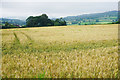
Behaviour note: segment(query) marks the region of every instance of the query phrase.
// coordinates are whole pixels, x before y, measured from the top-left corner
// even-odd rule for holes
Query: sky
[[[0,15],[5,18],[23,19],[25,20],[27,17],[32,16],[38,16],[42,14],[47,14],[49,18],[56,18],[69,16],[73,16],[85,14],[96,13],[100,13],[108,11],[117,10],[118,10],[118,0],[2,0],[0,6],[1,6],[0,9],[0,13],[1,11]]]
[[[2,0],[2,2],[118,2],[120,0]]]

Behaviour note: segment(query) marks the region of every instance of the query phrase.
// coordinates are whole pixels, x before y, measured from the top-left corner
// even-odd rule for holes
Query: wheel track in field
[[[31,43],[34,42],[31,37],[24,33],[24,32],[20,32],[27,37],[27,38]]]
[[[14,43],[20,44],[20,41],[16,33],[15,32],[13,33],[15,37],[15,42]]]

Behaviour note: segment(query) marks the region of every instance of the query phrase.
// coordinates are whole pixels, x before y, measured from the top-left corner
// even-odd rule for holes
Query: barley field
[[[118,78],[118,48],[118,25],[116,24],[112,24],[110,25],[97,25],[69,26],[64,26],[44,27],[25,28],[15,29],[2,29],[2,74],[1,74],[3,78]]]

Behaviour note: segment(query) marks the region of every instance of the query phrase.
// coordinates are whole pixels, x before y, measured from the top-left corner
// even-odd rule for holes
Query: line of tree
[[[14,25],[16,24],[11,24],[7,22],[5,22],[4,25],[0,25],[2,26],[2,29],[13,28],[21,28],[25,26],[16,25],[18,24]]]
[[[111,23],[113,24],[120,24],[120,19],[117,20],[119,21],[113,22]]]
[[[49,19],[47,15],[45,14],[40,15],[42,16],[34,16],[36,17],[31,16],[26,19],[26,26],[29,27],[36,27],[49,26],[65,26],[66,25],[66,21],[64,20],[63,19],[63,18],[58,19],[54,20]]]

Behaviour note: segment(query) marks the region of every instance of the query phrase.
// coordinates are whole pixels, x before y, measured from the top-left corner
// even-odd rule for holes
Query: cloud
[[[2,2],[118,2],[120,0],[2,0]]]
[[[22,17],[26,18],[31,15],[36,16],[36,15],[40,15],[44,13],[47,14],[50,18],[57,17],[72,16],[79,15],[85,13],[91,13],[102,12],[114,10],[117,10],[117,2],[2,2],[2,16],[5,17],[20,18]]]

